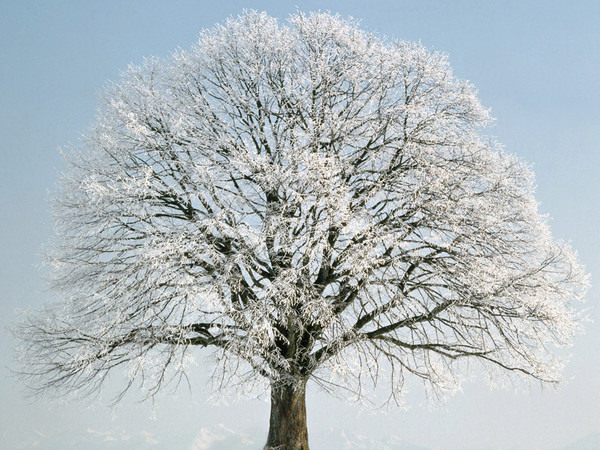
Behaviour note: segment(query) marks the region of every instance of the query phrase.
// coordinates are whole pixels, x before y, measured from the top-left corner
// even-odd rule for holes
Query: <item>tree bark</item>
[[[303,382],[301,384],[293,385],[284,384],[286,385],[271,384],[271,402],[270,427],[265,450],[309,450],[306,416],[305,389],[307,383]]]

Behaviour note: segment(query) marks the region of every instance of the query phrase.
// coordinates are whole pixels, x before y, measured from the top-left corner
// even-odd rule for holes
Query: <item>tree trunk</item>
[[[299,385],[271,385],[271,402],[270,427],[265,450],[309,450],[306,416],[305,391],[306,383],[304,381]]]

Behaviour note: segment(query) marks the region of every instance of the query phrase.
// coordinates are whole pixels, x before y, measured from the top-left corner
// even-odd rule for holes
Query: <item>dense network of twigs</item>
[[[34,388],[56,392],[97,390],[115,366],[128,366],[132,384],[138,379],[151,395],[173,376],[183,375],[196,347],[212,347],[223,380],[261,378],[269,383],[340,383],[358,393],[364,378],[376,381],[383,366],[398,393],[406,374],[413,374],[444,390],[457,384],[461,360],[478,361],[501,372],[526,374],[544,381],[555,381],[560,367],[547,346],[567,343],[578,327],[572,301],[584,294],[586,278],[569,246],[553,240],[534,198],[533,175],[527,166],[478,132],[491,118],[480,104],[473,86],[454,77],[446,57],[415,44],[388,40],[360,30],[355,22],[327,14],[295,14],[285,24],[261,13],[249,12],[203,33],[192,50],[176,52],[169,61],[147,60],[142,67],[130,67],[121,80],[107,91],[96,122],[79,149],[68,156],[69,167],[54,201],[57,234],[51,254],[53,285],[62,300],[28,316],[17,331],[23,340],[24,372]]]

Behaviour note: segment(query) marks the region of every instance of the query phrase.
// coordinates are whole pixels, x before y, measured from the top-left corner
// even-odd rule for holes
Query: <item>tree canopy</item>
[[[454,77],[446,56],[417,44],[386,39],[360,29],[355,21],[324,13],[296,14],[283,24],[263,13],[249,12],[201,33],[198,43],[189,50],[176,51],[168,61],[150,58],[141,67],[133,66],[105,94],[95,123],[79,148],[68,155],[68,167],[55,198],[56,238],[51,253],[53,284],[62,301],[30,315],[20,328],[31,386],[47,391],[97,390],[114,367],[128,366],[132,384],[138,380],[149,395],[158,391],[166,381],[183,376],[196,348],[212,348],[220,381],[265,382],[267,386],[297,386],[313,380],[324,386],[342,384],[358,394],[365,378],[376,382],[383,367],[395,393],[401,392],[406,374],[416,375],[438,390],[453,388],[463,372],[460,361],[477,361],[495,373],[521,374],[545,381],[557,381],[560,365],[549,346],[567,344],[579,327],[573,301],[585,294],[586,276],[570,246],[554,239],[534,197],[534,177],[528,165],[479,132],[492,121],[472,84]]]

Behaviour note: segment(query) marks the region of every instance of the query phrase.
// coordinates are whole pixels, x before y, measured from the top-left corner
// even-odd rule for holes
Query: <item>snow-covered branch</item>
[[[491,120],[472,85],[454,77],[445,55],[428,51],[419,44],[385,40],[359,29],[356,23],[327,14],[296,14],[283,24],[263,13],[249,12],[203,33],[193,49],[177,52],[168,62],[150,58],[140,67],[130,67],[121,80],[107,91],[96,122],[79,149],[68,155],[69,168],[54,202],[57,233],[50,259],[53,266],[53,286],[63,300],[46,311],[30,317],[18,330],[24,340],[25,370],[35,387],[61,391],[100,385],[107,373],[117,366],[129,366],[132,380],[153,373],[147,389],[154,393],[168,378],[169,368],[183,375],[189,355],[199,347],[211,348],[228,374],[250,380],[257,375],[272,383],[304,383],[311,378],[323,383],[379,376],[367,366],[389,362],[398,387],[409,372],[444,390],[459,378],[463,358],[544,380],[557,380],[559,367],[547,346],[567,344],[580,325],[573,301],[584,296],[587,278],[570,246],[554,240],[535,200],[533,174],[527,166],[480,133]]]

